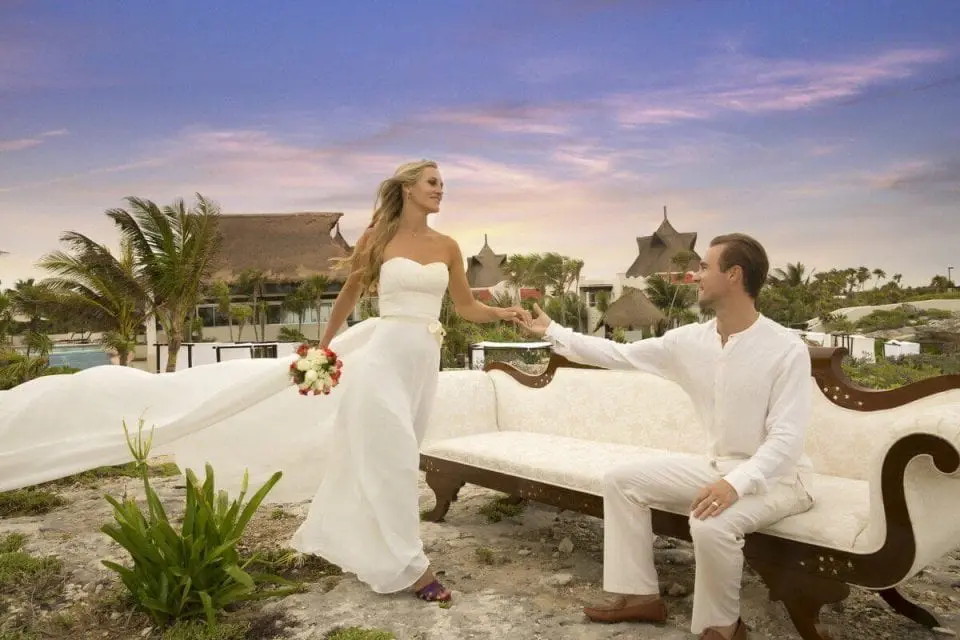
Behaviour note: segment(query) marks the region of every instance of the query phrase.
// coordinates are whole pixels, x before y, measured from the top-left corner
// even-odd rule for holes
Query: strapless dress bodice
[[[446,263],[434,262],[423,264],[405,257],[395,257],[384,261],[381,267],[378,301],[380,318],[397,317],[420,318],[427,320],[439,320],[443,297],[447,287],[449,274]]]

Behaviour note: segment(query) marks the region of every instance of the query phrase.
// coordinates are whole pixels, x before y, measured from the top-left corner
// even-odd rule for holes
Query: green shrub
[[[929,378],[956,372],[944,368],[952,363],[946,358],[940,358],[929,356],[909,356],[895,361],[880,359],[875,363],[857,362],[845,357],[842,367],[847,376],[861,385],[869,388],[881,390],[903,386]]]
[[[134,499],[125,497],[122,502],[107,496],[114,509],[114,520],[100,529],[122,546],[134,560],[132,569],[104,559],[103,564],[117,573],[135,601],[159,624],[205,618],[208,626],[214,629],[218,612],[230,605],[243,601],[288,594],[296,590],[291,583],[277,576],[248,572],[247,567],[254,559],[242,561],[236,547],[246,527],[266,495],[282,475],[278,471],[244,504],[247,487],[246,474],[239,497],[231,501],[225,491],[215,491],[213,469],[207,464],[205,480],[201,486],[192,470],[186,471],[186,501],[180,533],[172,527],[160,499],[150,485],[146,462],[152,437],[144,444],[141,421],[136,443],[132,442],[125,422],[124,427],[129,448],[140,466],[147,506],[145,515]],[[260,590],[257,586],[266,583],[292,585],[286,589]]]
[[[478,511],[486,517],[488,521],[493,523],[499,522],[506,517],[513,517],[519,515],[523,510],[523,504],[514,504],[509,496],[504,496],[492,500],[481,507]]]

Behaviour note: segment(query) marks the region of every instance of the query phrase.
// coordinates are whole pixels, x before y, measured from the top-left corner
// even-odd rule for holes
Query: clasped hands
[[[509,307],[492,307],[497,318],[502,321],[510,321],[521,326],[526,326],[533,320],[530,312],[520,306],[516,305]]]
[[[702,520],[717,515],[730,507],[739,499],[739,495],[732,485],[722,479],[701,489],[691,504],[691,512],[694,517]],[[551,323],[549,316],[535,303],[534,308],[535,315],[528,314],[518,323],[530,333],[539,336],[543,336]]]

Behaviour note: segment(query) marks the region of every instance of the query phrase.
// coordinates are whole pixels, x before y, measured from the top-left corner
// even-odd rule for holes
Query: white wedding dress
[[[192,468],[202,480],[204,464],[211,463],[219,486],[236,495],[245,469],[250,473],[250,494],[279,469],[284,476],[266,499],[274,503],[312,499],[308,517],[293,537],[292,546],[301,552],[319,555],[354,574],[380,594],[409,588],[429,566],[419,536],[419,449],[436,391],[442,334],[438,316],[449,276],[444,262],[424,264],[398,256],[382,264],[379,299],[380,317],[362,321],[335,337],[330,346],[344,362],[341,383],[327,396],[300,396],[287,375],[292,358],[227,361],[160,375],[126,367],[100,366],[69,375],[41,377],[0,394],[0,491],[29,486],[100,466],[131,461],[121,422],[125,421],[135,435],[139,418],[143,415],[145,431],[153,428],[153,455],[172,454],[181,469]]]

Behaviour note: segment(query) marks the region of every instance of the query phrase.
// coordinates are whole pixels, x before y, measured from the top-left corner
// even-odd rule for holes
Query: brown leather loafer
[[[664,600],[659,599],[638,605],[628,606],[615,605],[592,607],[587,607],[583,609],[584,614],[593,622],[609,623],[630,622],[639,622],[661,624],[665,622],[667,617],[667,612]]]
[[[740,619],[738,619],[736,628],[730,640],[748,640],[747,627],[745,623]],[[722,634],[714,629],[706,629],[700,636],[700,640],[726,640]]]

